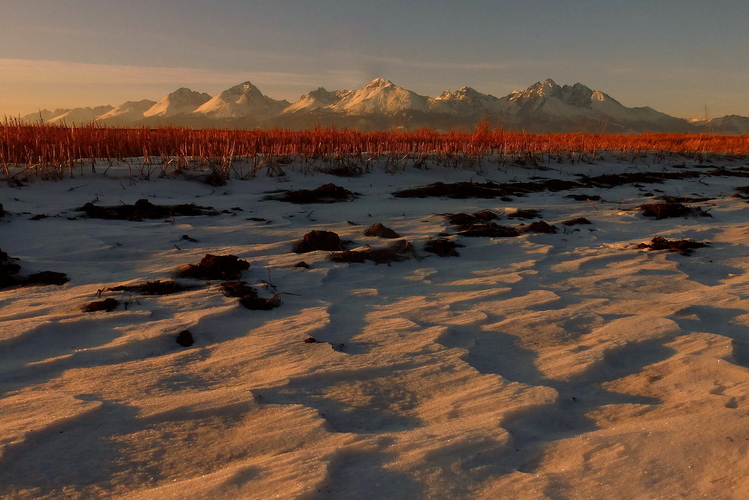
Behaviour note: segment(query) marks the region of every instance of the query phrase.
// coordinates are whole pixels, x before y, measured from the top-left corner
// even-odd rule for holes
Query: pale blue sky
[[[679,117],[704,117],[706,105],[709,115],[749,114],[749,7],[747,0],[623,0],[613,3],[601,0],[453,1],[413,1],[274,0],[0,0],[0,114],[24,114],[42,108],[113,104],[145,98],[156,100],[181,86],[213,94],[248,79],[268,95],[293,101],[320,85],[332,90],[356,88],[379,76],[421,94],[433,96],[468,85],[499,97],[549,77],[561,84],[583,83],[612,96],[627,106],[648,106]]]

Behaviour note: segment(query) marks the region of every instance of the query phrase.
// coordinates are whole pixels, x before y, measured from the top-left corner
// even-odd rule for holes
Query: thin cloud
[[[315,84],[315,75],[279,72],[227,72],[200,68],[156,67],[121,65],[109,65],[46,60],[0,59],[0,83],[7,84],[27,83],[60,84],[93,84],[126,86],[131,85],[158,85],[163,84],[188,85],[217,85],[234,84],[249,80],[256,84],[272,85],[278,87],[296,87],[300,85]]]
[[[472,71],[493,71],[506,70],[516,68],[539,68],[553,67],[561,63],[553,61],[521,60],[474,62],[428,61],[407,59],[396,57],[377,56],[362,54],[356,54],[355,59],[360,61],[365,60],[388,66],[423,69],[469,70]],[[354,57],[352,54],[344,54],[339,52],[335,57],[340,58],[346,55],[350,57]]]

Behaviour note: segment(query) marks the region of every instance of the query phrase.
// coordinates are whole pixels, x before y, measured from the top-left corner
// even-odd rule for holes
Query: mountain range
[[[423,96],[394,84],[389,80],[377,78],[358,90],[329,91],[321,87],[303,96],[295,103],[268,97],[248,81],[225,90],[214,96],[184,88],[177,89],[157,102],[150,100],[128,101],[117,106],[103,106],[68,109],[44,110],[21,117],[24,122],[76,125],[95,123],[111,127],[173,125],[200,128],[275,128],[304,129],[320,125],[365,130],[413,129],[423,127],[444,131],[455,129],[472,131],[478,123],[488,120],[492,126],[538,133],[581,132],[600,133],[685,132],[705,132],[729,134],[743,134],[749,132],[749,117],[731,115],[707,120],[690,120],[673,117],[648,107],[626,107],[610,96],[579,83],[561,86],[549,79],[500,98],[466,87],[453,92],[447,90],[435,98]]]

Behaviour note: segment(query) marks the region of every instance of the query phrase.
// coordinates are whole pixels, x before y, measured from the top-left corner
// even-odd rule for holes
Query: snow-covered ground
[[[344,178],[287,167],[285,176],[231,181],[221,188],[186,179],[137,180],[116,169],[14,188],[1,187],[0,248],[19,261],[22,275],[48,270],[68,274],[65,285],[0,289],[0,498],[255,499],[453,499],[746,498],[749,494],[749,247],[749,204],[734,194],[749,178],[706,175],[714,168],[677,158],[658,163],[651,157],[625,162],[599,161],[594,164],[550,164],[543,168],[486,164],[480,172],[437,167],[390,172],[378,167],[360,177]],[[436,182],[518,182],[540,177],[579,181],[578,175],[649,172],[701,171],[703,176],[652,184],[538,193],[501,199],[395,198],[393,191]],[[237,255],[251,264],[241,277],[266,297],[279,293],[283,305],[270,311],[249,310],[221,292],[218,281],[177,280],[198,287],[161,297],[107,290],[118,285],[172,279],[177,268],[210,255]],[[486,210],[505,215],[497,223],[514,227],[533,221],[506,218],[517,209],[538,209],[543,220],[559,228],[556,234],[524,233],[515,238],[450,236],[463,245],[457,257],[442,257],[422,251],[428,238],[459,231],[440,214]],[[416,256],[390,264],[332,262],[328,251],[295,254],[291,246],[311,230],[333,231],[356,246],[384,247],[391,241],[362,235],[366,228],[379,221],[414,244]],[[74,209],[90,202],[103,206],[132,204],[142,197],[161,205],[193,203],[227,213],[138,221],[88,219]],[[299,205],[264,198],[269,191],[318,187],[331,182],[361,195],[348,203]],[[694,203],[712,215],[652,220],[633,208],[654,200],[646,194],[714,198]],[[690,255],[636,248],[656,236],[711,242]],[[110,298],[120,301],[114,311],[82,312],[81,305]],[[191,331],[195,344],[183,348],[174,340],[183,329]],[[599,195],[601,201],[575,201],[569,194]],[[588,218],[590,225],[564,226],[562,220]],[[747,162],[715,160],[732,171]]]

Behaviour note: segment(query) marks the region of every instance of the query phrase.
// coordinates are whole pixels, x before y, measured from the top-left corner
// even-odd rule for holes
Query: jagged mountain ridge
[[[387,79],[377,78],[358,90],[329,91],[321,87],[303,96],[295,103],[268,97],[248,80],[212,96],[181,87],[157,102],[147,100],[126,102],[116,107],[81,108],[50,111],[44,110],[22,117],[23,121],[82,125],[93,122],[111,126],[150,126],[167,124],[196,127],[259,128],[279,127],[301,129],[317,125],[372,130],[426,127],[446,131],[454,128],[472,130],[481,120],[488,120],[493,126],[540,133],[575,132],[613,133],[664,132],[685,132],[746,133],[749,129],[749,118],[732,115],[711,120],[689,120],[673,117],[648,107],[626,107],[610,96],[579,83],[561,86],[549,79],[500,98],[466,87],[453,92],[447,90],[435,98],[423,96],[394,84]]]
[[[188,113],[192,113],[211,99],[210,94],[197,92],[191,90],[187,88],[182,87],[164,97],[153,105],[142,114],[146,118],[154,117],[167,118],[176,115]]]

